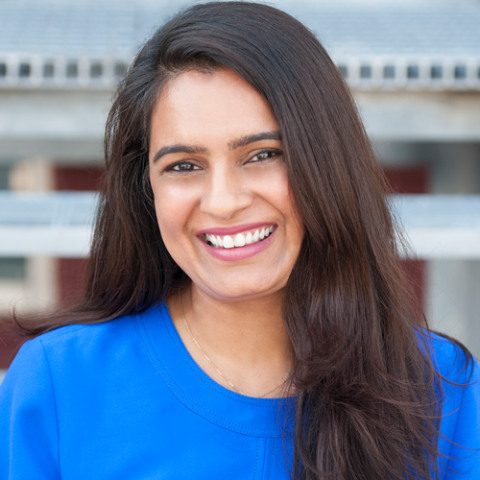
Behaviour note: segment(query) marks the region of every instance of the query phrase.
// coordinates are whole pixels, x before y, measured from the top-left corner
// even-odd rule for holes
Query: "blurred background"
[[[414,272],[416,293],[433,328],[458,338],[480,357],[480,0],[282,0],[268,2],[298,18],[318,36],[349,83],[365,124],[394,191],[393,205],[411,241],[412,252],[404,264]],[[10,318],[13,306],[23,314],[72,304],[83,281],[97,190],[102,176],[102,139],[105,120],[117,82],[123,76],[139,46],[155,28],[192,1],[144,0],[0,0],[0,318]],[[4,328],[0,333],[0,382],[21,341]]]

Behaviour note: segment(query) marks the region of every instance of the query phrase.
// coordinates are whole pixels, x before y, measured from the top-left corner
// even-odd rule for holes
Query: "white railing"
[[[85,192],[20,193],[0,192],[0,256],[30,256],[43,255],[59,257],[82,257],[88,255],[97,200],[95,193]],[[480,195],[394,195],[389,198],[392,210],[410,241],[413,256],[424,259],[480,259]]]
[[[124,57],[119,58],[111,57],[83,57],[74,58],[63,56],[20,55],[0,53],[0,89],[88,89],[101,90],[114,88],[125,73],[132,59]]]
[[[357,90],[370,90],[374,89],[387,90],[480,90],[480,56],[437,57],[419,56],[364,56],[343,57],[334,55],[336,63],[351,87]],[[79,57],[28,55],[20,55],[0,52],[0,89],[113,89],[132,61],[132,57]]]
[[[480,90],[480,57],[462,57],[390,56],[367,56],[365,57],[342,57],[335,58],[336,64],[351,87],[356,90],[370,90],[374,89],[387,90]]]

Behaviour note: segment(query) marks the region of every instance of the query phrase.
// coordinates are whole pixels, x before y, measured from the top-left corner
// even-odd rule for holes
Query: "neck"
[[[230,389],[232,385],[247,395],[260,396],[280,383],[287,377],[291,367],[291,354],[290,343],[281,314],[282,292],[257,299],[242,301],[226,301],[210,297],[193,285],[181,293],[184,313],[191,331],[184,325],[178,297],[174,295],[167,302],[177,330],[190,353],[199,366],[216,381]],[[278,396],[283,392],[280,388],[268,396]],[[200,346],[200,350],[193,339],[192,335]],[[209,363],[204,354],[214,363]],[[218,373],[216,368],[221,371],[222,377]]]

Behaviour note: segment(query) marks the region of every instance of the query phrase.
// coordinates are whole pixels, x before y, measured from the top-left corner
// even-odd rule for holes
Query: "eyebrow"
[[[161,157],[170,154],[178,153],[199,154],[206,153],[207,149],[206,148],[193,145],[175,144],[176,145],[165,146],[159,149],[155,155],[153,159],[153,163],[157,162]]]
[[[179,144],[165,146],[159,149],[153,158],[153,163],[157,162],[161,157],[170,154],[178,153],[197,154],[203,154],[208,151],[206,148],[194,145]],[[233,150],[261,140],[281,140],[281,134],[277,131],[270,131],[241,137],[233,141],[228,144],[230,150]]]
[[[276,140],[281,141],[281,135],[279,131],[271,131],[269,132],[264,132],[257,134],[249,135],[245,136],[233,141],[228,144],[230,149],[233,150],[261,140]]]

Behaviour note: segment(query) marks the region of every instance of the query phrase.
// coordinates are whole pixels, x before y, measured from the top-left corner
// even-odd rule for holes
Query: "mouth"
[[[247,245],[253,245],[262,242],[272,234],[275,229],[275,225],[266,225],[259,228],[237,233],[233,235],[216,235],[205,233],[207,234],[202,235],[204,241],[210,246],[219,249],[232,249],[244,247]]]

